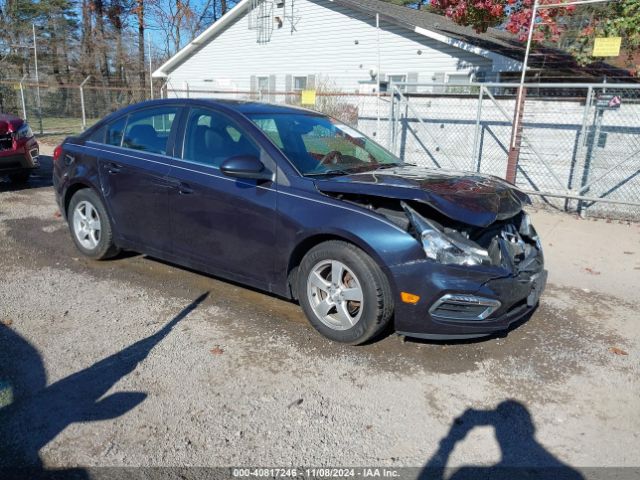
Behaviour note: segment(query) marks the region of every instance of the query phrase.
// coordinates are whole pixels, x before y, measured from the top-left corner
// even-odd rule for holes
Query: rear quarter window
[[[104,125],[93,131],[90,135],[88,135],[86,139],[90,141],[103,144],[105,142],[107,127],[107,125]]]
[[[108,124],[107,123],[105,135],[103,142],[109,145],[120,146],[122,142],[123,134],[126,123],[127,118],[128,117],[124,116]]]

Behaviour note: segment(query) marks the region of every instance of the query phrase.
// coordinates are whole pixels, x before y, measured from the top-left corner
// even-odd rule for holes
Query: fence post
[[[24,81],[27,77],[26,73],[20,81],[19,86],[20,86],[21,100],[23,113],[23,117],[25,122],[27,121],[27,116],[25,100],[23,83]]]
[[[479,172],[480,164],[480,159],[481,153],[478,148],[479,144],[479,140],[481,124],[482,105],[484,93],[484,86],[480,84],[480,89],[478,99],[476,122],[472,155],[473,155],[475,162],[475,170]]]
[[[580,186],[580,195],[586,195],[588,192],[588,188],[584,188],[588,186],[591,167],[596,154],[596,150],[600,136],[604,113],[604,110],[596,107],[593,123],[593,134],[588,136],[588,141],[587,150],[585,156],[584,164]],[[579,200],[577,208],[577,212],[583,219],[586,215],[585,204],[583,200]],[[602,93],[606,92],[605,88]]]
[[[81,83],[79,87],[80,91],[81,109],[82,115],[82,131],[86,130],[86,114],[85,109],[84,90],[84,86],[86,83],[91,77],[92,76],[87,76]]]
[[[589,114],[591,106],[593,91],[593,87],[590,85],[587,90],[584,109],[582,119],[582,123],[580,131],[576,139],[576,144],[573,164],[570,169],[568,185],[568,190],[579,195],[579,188],[574,189],[574,179],[578,177],[578,172],[582,169],[584,162],[583,152],[584,148],[587,144],[587,126],[589,119]],[[572,205],[572,199],[566,199],[565,204],[565,208],[568,212]]]
[[[389,89],[390,97],[390,106],[389,110],[388,127],[388,137],[387,142],[389,151],[395,154],[394,146],[395,130],[395,107],[395,93],[393,89]]]
[[[508,182],[515,184],[516,176],[522,137],[523,126],[522,121],[524,110],[524,105],[526,97],[526,87],[519,87],[518,95],[516,99],[516,104],[514,120],[513,122],[514,126],[512,133],[512,139],[509,150],[507,168],[505,177]]]

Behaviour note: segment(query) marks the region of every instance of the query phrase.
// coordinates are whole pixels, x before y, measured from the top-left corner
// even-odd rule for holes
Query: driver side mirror
[[[265,168],[264,164],[255,156],[251,155],[238,155],[230,158],[224,161],[220,167],[221,172],[228,176],[238,178],[273,181],[273,173]]]

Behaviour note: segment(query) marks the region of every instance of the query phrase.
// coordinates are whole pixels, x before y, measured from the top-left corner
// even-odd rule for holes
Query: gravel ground
[[[463,465],[640,467],[639,297],[640,225],[588,221],[542,211],[532,213],[546,249],[551,282],[533,318],[504,337],[463,343],[405,342],[394,334],[368,346],[348,347],[327,342],[312,329],[296,304],[140,255],[124,255],[112,261],[96,262],[81,258],[57,212],[46,161],[42,171],[26,190],[0,184],[0,383],[0,427],[5,464],[25,463],[53,467],[94,466],[218,466],[241,465],[286,466],[384,466]]]

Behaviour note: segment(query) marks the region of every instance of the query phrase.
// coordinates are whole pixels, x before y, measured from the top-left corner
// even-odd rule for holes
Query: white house
[[[243,92],[290,92],[318,87],[322,82],[327,89],[351,93],[371,93],[376,91],[379,81],[383,91],[388,81],[465,83],[469,80],[496,80],[502,72],[520,71],[521,63],[517,59],[521,54],[496,32],[480,35],[467,28],[461,27],[441,16],[375,0],[243,0],[153,73],[154,78],[165,78],[168,93],[187,90]]]

